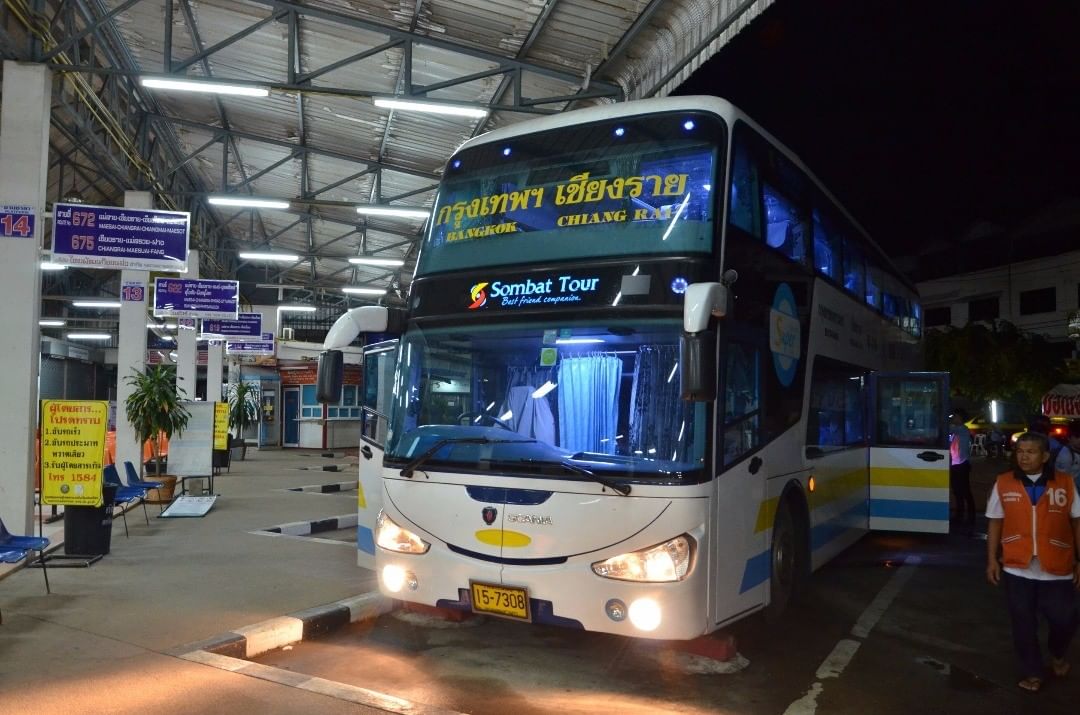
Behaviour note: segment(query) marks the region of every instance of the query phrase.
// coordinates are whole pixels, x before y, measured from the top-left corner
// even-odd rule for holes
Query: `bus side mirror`
[[[684,333],[681,338],[681,398],[686,401],[707,402],[716,399],[716,379],[717,373],[716,358],[716,332],[707,330],[694,333]]]
[[[344,371],[343,354],[341,350],[330,350],[320,353],[318,363],[316,393],[316,400],[321,403],[330,403],[335,404],[341,401],[341,397]]]
[[[707,329],[711,317],[723,318],[726,314],[728,289],[726,284],[718,282],[691,283],[686,290],[684,300],[684,331],[691,334],[701,332]]]

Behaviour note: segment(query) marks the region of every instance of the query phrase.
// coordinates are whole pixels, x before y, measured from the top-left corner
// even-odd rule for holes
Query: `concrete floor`
[[[128,514],[130,538],[124,538],[123,524],[113,524],[111,553],[89,568],[49,569],[52,594],[47,596],[39,569],[22,569],[0,580],[0,713],[234,713],[353,713],[370,711],[324,696],[226,672],[176,658],[181,646],[260,621],[367,592],[375,586],[370,572],[356,567],[355,550],[312,540],[249,533],[276,524],[356,513],[356,492],[322,495],[284,491],[290,487],[342,480],[340,474],[303,471],[299,468],[330,460],[313,453],[249,450],[246,462],[234,462],[230,472],[215,480],[218,502],[204,518],[155,519],[156,507],[150,506],[151,522],[147,527],[139,509]]]

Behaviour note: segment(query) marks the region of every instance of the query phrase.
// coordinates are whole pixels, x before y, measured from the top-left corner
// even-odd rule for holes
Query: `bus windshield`
[[[579,321],[573,323],[553,317],[550,322],[510,323],[410,329],[402,339],[398,369],[395,377],[386,452],[387,459],[409,461],[444,442],[425,462],[428,468],[479,469],[488,473],[569,474],[581,469],[610,476],[672,479],[704,468],[706,417],[704,403],[688,403],[680,399],[679,350],[680,321],[676,319]]]
[[[724,123],[710,114],[679,114],[648,116],[547,131],[465,149],[451,159],[437,199],[429,231],[418,259],[417,275],[520,263],[574,260],[593,257],[659,254],[679,255],[710,253],[713,249],[713,216],[716,205],[716,170],[723,165]]]

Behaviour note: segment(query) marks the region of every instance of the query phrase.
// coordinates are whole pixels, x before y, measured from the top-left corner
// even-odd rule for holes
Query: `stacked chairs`
[[[31,551],[39,551],[39,559],[45,579],[47,593],[51,593],[44,558],[44,549],[49,545],[49,541],[46,537],[17,536],[10,533],[0,518],[0,562],[7,563],[15,563],[25,557],[29,557]]]
[[[104,466],[103,470],[104,482],[106,486],[116,486],[116,493],[112,503],[112,507],[122,507],[138,499],[142,500],[145,518],[148,526],[149,521],[145,503],[146,495],[146,488],[124,485],[114,464]],[[129,537],[125,511],[121,511],[125,527],[125,536]]]
[[[158,489],[164,485],[160,482],[149,480],[143,480],[139,478],[138,472],[132,462],[125,460],[124,465],[129,487],[136,488],[141,488],[145,490]],[[164,504],[159,504],[160,511],[164,511]],[[144,507],[145,505],[145,494],[144,496]]]

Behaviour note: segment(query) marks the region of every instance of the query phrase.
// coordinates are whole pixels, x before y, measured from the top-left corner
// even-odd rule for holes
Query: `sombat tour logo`
[[[476,309],[486,306],[489,296],[498,299],[500,307],[518,307],[535,304],[581,303],[585,294],[596,292],[600,279],[596,277],[580,278],[569,276],[560,276],[543,280],[526,279],[522,281],[510,283],[500,281],[476,283],[470,290],[470,310]]]
[[[487,293],[484,289],[490,284],[486,282],[482,282],[474,285],[470,290],[470,295],[472,302],[468,309],[476,309],[484,306],[487,301]]]

